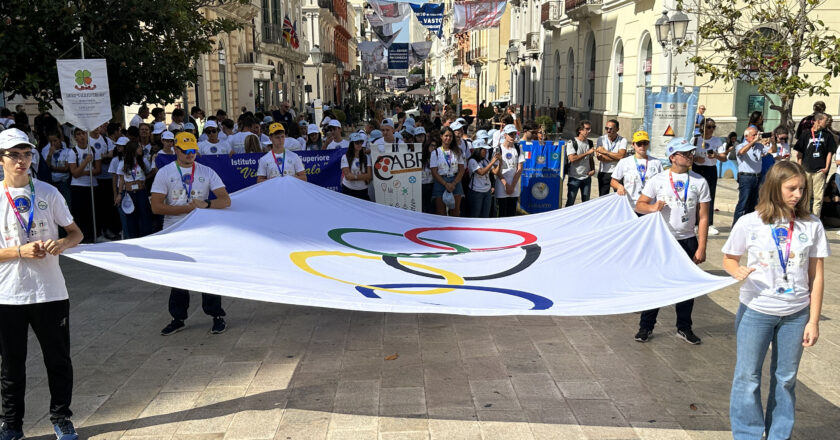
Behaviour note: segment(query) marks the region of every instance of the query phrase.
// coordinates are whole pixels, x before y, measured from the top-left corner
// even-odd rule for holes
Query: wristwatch
[[[209,199],[205,200],[205,201],[207,204],[206,210],[207,208],[208,210],[211,206],[211,202]]]

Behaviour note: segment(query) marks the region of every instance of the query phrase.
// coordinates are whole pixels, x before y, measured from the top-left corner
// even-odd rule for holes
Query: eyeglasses
[[[707,124],[706,129],[710,129],[714,130],[716,127],[716,125],[708,125]]]
[[[16,152],[9,152],[4,155],[14,161],[27,160],[31,160],[33,157],[33,152],[18,153]]]
[[[616,128],[611,126],[607,126],[606,128],[605,126],[605,131],[615,131],[616,129]]]
[[[585,126],[587,127],[585,127],[581,130],[586,131],[591,131],[591,127]]]
[[[692,151],[682,152],[678,152],[674,154],[687,158],[692,158],[695,154],[695,153],[692,149]]]
[[[195,149],[190,149],[186,150],[181,150],[184,154],[189,155],[193,154],[197,154],[197,150]]]

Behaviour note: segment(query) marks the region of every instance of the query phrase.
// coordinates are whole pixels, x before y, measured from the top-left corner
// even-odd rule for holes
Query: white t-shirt
[[[183,131],[184,129],[184,124],[182,123],[172,122],[168,127],[168,131],[174,132]]]
[[[424,184],[430,184],[434,182],[433,176],[431,170],[428,166],[425,166],[422,171],[421,179],[421,183]]]
[[[95,149],[100,159],[108,152],[113,151],[114,145],[111,141],[104,136],[100,136],[99,138],[95,139],[89,136],[89,145]],[[103,158],[103,164],[99,175],[94,177],[98,179],[111,179],[111,175],[108,171],[108,166],[111,164],[109,159],[107,164]]]
[[[694,156],[700,155],[704,158],[703,162],[697,165],[706,166],[716,166],[718,161],[716,158],[709,158],[708,156],[709,152],[713,152],[716,154],[726,153],[726,146],[722,139],[718,137],[713,137],[709,139],[698,140],[698,147]]]
[[[344,139],[339,142],[333,141],[332,141],[328,144],[327,149],[329,149],[327,150],[348,148],[349,146],[349,141]]]
[[[131,120],[129,126],[139,127],[140,124],[144,122],[144,119],[138,114],[136,114]]]
[[[694,172],[677,174],[669,171],[660,173],[648,179],[641,194],[651,197],[651,204],[661,200],[667,203],[660,212],[668,224],[671,232],[677,240],[694,237],[698,203],[711,202],[708,183],[703,177]],[[670,176],[673,176],[674,188],[670,182]],[[686,181],[688,181],[687,198],[685,189]],[[675,189],[679,195],[679,201],[675,193]],[[680,200],[685,200],[685,205]]]
[[[457,175],[459,169],[459,165],[465,165],[463,155],[456,155],[450,150],[444,152],[443,147],[438,147],[430,158],[430,168],[432,169],[437,168],[440,176],[444,177]]]
[[[152,185],[151,192],[165,195],[165,204],[172,206],[185,206],[192,200],[204,200],[208,199],[212,191],[225,186],[221,179],[213,169],[199,163],[194,163],[196,175],[191,188],[189,183],[192,177],[192,167],[177,169],[177,161],[174,161],[159,169]],[[168,215],[164,217],[164,228],[171,226],[186,216],[187,215]],[[187,194],[187,189],[190,189],[190,195]]]
[[[635,159],[635,155],[621,159],[612,174],[612,178],[618,181],[621,181],[626,191],[627,195],[632,202],[634,206],[641,194],[647,180],[662,172],[663,168],[660,160],[651,156],[646,159]],[[644,174],[644,182],[641,180]]]
[[[354,158],[352,164],[349,164],[346,155],[342,155],[340,167],[341,169],[348,168],[351,174],[356,174],[358,175],[363,174],[360,167],[360,162],[358,158]],[[368,188],[368,183],[363,180],[348,180],[342,175],[342,184],[348,188],[354,190],[363,190]],[[367,171],[372,167],[370,156],[366,155]]]
[[[284,149],[291,151],[299,151],[304,149],[305,142],[302,141],[302,138],[294,138],[286,137],[284,141]]]
[[[113,162],[117,162],[114,173],[120,176],[123,176],[123,178],[126,183],[130,182],[139,181],[145,181],[146,177],[142,167],[137,164],[136,163],[133,169],[133,172],[125,172],[124,167],[124,160],[116,160]],[[143,159],[147,170],[151,170],[151,164],[145,159]]]
[[[592,170],[590,166],[590,159],[588,156],[574,162],[570,162],[569,167],[569,176],[578,179],[585,179],[589,177],[588,173]],[[569,148],[567,151],[567,156],[584,154],[592,149],[588,141],[581,141],[576,138],[569,143]]]
[[[42,259],[15,259],[0,263],[0,304],[9,305],[17,305],[41,303],[63,300],[68,298],[65,282],[59,264],[59,256],[48,255]],[[35,207],[32,206],[30,189],[28,185],[22,188],[9,188],[9,192],[19,209],[24,221],[28,223],[30,210],[34,209],[33,225],[30,232],[30,241],[59,239],[58,226],[66,227],[74,222],[64,197],[52,185],[33,179],[35,191]],[[2,231],[1,244],[3,248],[16,247],[27,243],[26,233],[18,221],[10,204],[5,200],[0,206],[0,227]]]
[[[293,176],[298,173],[305,170],[302,161],[298,155],[291,151],[284,150],[280,155],[275,155],[270,151],[260,158],[258,164],[257,176],[272,179],[281,175],[280,170],[282,167],[284,176]],[[275,163],[275,156],[278,158]],[[280,164],[282,160],[282,166]]]
[[[487,166],[489,162],[487,159],[481,160],[480,162],[473,158],[468,160],[468,168],[471,174],[470,187],[473,191],[483,193],[489,191],[491,187],[490,174],[490,170],[483,175],[476,174],[476,170],[481,169]]]
[[[89,146],[87,149],[81,149],[77,147],[71,148],[67,156],[67,162],[76,164],[78,166],[86,158],[90,155],[93,154],[94,159],[84,168],[85,173],[79,177],[71,177],[71,186],[91,186],[91,181],[89,174],[89,172],[93,167],[96,160],[101,160],[100,153]],[[93,178],[92,186],[97,186],[97,180],[99,179]]]
[[[47,161],[51,168],[62,167],[67,166],[67,160],[70,149],[67,148],[63,142],[61,148],[55,151],[52,157],[45,157],[49,154],[50,148],[50,144],[45,145],[42,149],[41,153],[45,161]],[[52,171],[51,176],[53,182],[62,182],[67,180],[71,177],[69,172],[56,172]]]
[[[747,278],[740,289],[740,302],[752,309],[761,313],[777,316],[787,316],[802,310],[810,304],[809,275],[809,258],[825,258],[831,254],[824,228],[818,218],[812,215],[807,220],[797,219],[794,223],[793,237],[787,237],[789,222],[779,222],[772,226],[763,223],[757,212],[752,212],[741,217],[733,227],[729,237],[722,249],[723,254],[747,256],[747,262],[741,261],[742,265],[756,269]],[[778,234],[783,251],[786,247],[787,238],[792,238],[787,273],[793,292],[780,293],[778,290],[782,285],[784,275],[773,235],[774,231]]]
[[[524,154],[518,153],[515,146],[508,148],[503,145],[497,148],[501,153],[501,160],[500,164],[502,177],[507,183],[512,183],[519,164],[524,163],[525,159]],[[505,187],[502,183],[502,179],[496,179],[495,190],[495,198],[519,197],[521,188],[521,180],[517,184],[512,194],[507,194]]]
[[[627,140],[621,136],[617,136],[615,142],[611,141],[607,135],[603,135],[597,139],[597,143],[596,147],[604,147],[609,153],[617,153],[621,150],[627,150]],[[609,162],[599,162],[599,172],[613,173],[617,165],[617,161],[613,161]]]
[[[203,141],[198,143],[199,155],[210,155],[229,154],[231,150],[230,145],[224,141],[220,141],[214,144],[209,141]]]
[[[244,146],[245,138],[252,133],[250,132],[239,132],[228,136],[227,142],[231,150],[237,153],[244,153]]]
[[[791,145],[787,143],[777,143],[777,151],[774,155],[775,158],[786,159],[791,158]]]

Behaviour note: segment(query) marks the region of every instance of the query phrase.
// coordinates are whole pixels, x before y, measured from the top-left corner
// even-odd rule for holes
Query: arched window
[[[624,53],[622,40],[618,39],[615,44],[613,60],[614,69],[612,75],[613,86],[612,95],[612,103],[614,112],[617,114],[622,111],[623,85],[624,77]]]
[[[637,116],[642,114],[644,110],[645,88],[652,86],[652,41],[649,33],[646,31],[641,35],[639,50],[636,95],[636,108],[635,112]]]
[[[591,110],[594,106],[595,81],[596,73],[596,44],[594,34],[590,33],[589,36],[587,46],[587,73],[588,85],[585,103],[586,107]]]
[[[560,88],[560,72],[561,68],[560,61],[560,52],[556,50],[554,60],[554,85],[553,102],[558,106],[561,99]]]
[[[567,94],[566,97],[567,103],[566,105],[571,107],[575,105],[574,94],[575,96],[575,77],[574,79],[575,65],[574,52],[571,48],[568,55],[567,72],[567,85],[566,90]]]

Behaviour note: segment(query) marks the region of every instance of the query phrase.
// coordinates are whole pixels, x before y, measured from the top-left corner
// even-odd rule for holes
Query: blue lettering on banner
[[[520,208],[529,213],[545,212],[559,208],[559,200],[561,188],[560,170],[562,165],[561,159],[565,154],[563,140],[556,143],[546,141],[543,146],[536,142],[530,142],[522,141],[520,143],[522,154],[526,156],[521,177]]]
[[[443,2],[438,4],[429,3],[422,4],[424,5],[410,4],[419,22],[439,38],[442,38],[444,6]]]
[[[217,173],[224,183],[227,191],[231,193],[255,184],[257,179],[258,161],[265,153],[247,153],[230,155],[204,155],[197,158],[197,162],[209,167]],[[340,191],[341,175],[340,165],[342,156],[346,153],[347,149],[337,149],[333,150],[311,151],[300,151],[294,152],[300,157],[305,169],[308,182],[335,191]],[[175,159],[175,155],[158,154],[155,161],[158,170]]]

